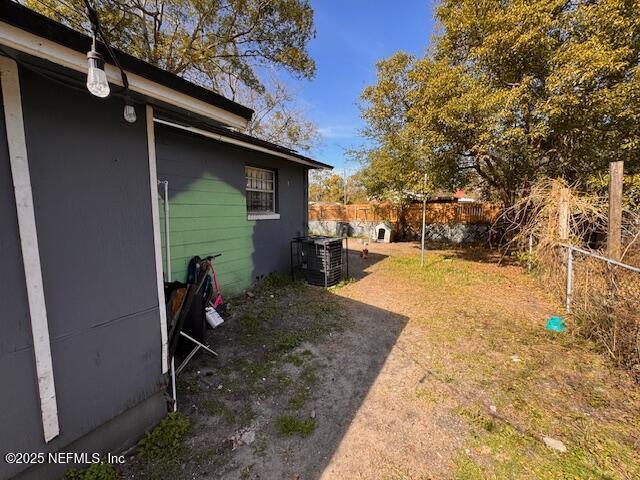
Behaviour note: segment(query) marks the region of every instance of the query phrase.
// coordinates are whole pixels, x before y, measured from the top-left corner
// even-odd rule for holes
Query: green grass
[[[260,283],[258,288],[262,292],[266,291],[269,292],[273,291],[277,291],[285,287],[291,286],[295,284],[291,277],[291,275],[282,273],[271,273],[264,278]]]
[[[273,367],[269,356],[259,357],[250,360],[246,358],[242,357],[235,361],[225,372],[229,374],[227,377],[227,383],[236,388],[246,388],[247,383],[252,386],[263,379],[269,376]],[[232,378],[236,379],[233,382]]]
[[[299,367],[303,365],[305,360],[301,355],[296,355],[295,353],[291,353],[285,357],[285,361],[297,367]]]
[[[313,301],[299,301],[300,296],[296,294],[296,301],[291,302],[291,289],[300,287],[290,283],[285,285],[281,293],[282,303],[287,303],[287,308],[282,308],[277,298],[264,297],[264,289],[279,284],[274,278],[261,287],[260,295],[243,306],[239,305],[239,317],[244,334],[256,335],[256,344],[261,345],[256,355],[248,355],[248,358],[240,358],[226,369],[227,377],[225,384],[261,395],[269,396],[281,392],[292,392],[289,407],[294,411],[300,410],[308,399],[308,389],[318,381],[318,365],[310,361],[314,354],[308,349],[297,351],[305,342],[315,343],[332,332],[342,330],[346,324],[345,315],[340,304],[325,292],[308,289],[305,291],[313,297]],[[280,370],[284,361],[302,369],[291,377]],[[224,416],[224,411],[214,412]]]
[[[216,417],[223,417],[228,424],[233,424],[236,420],[236,416],[233,410],[224,403],[224,402],[217,399],[205,399],[202,404],[205,411],[210,415]]]
[[[99,463],[93,464],[87,468],[81,469],[73,468],[66,470],[63,479],[66,480],[117,480],[118,476],[116,468],[109,463]]]
[[[177,412],[167,415],[158,426],[146,434],[138,444],[136,450],[136,458],[144,461],[138,465],[141,470],[139,477],[148,480],[163,480],[167,478],[179,478],[181,470],[181,465],[189,461],[190,457],[201,456],[202,452],[195,453],[183,448],[183,439],[192,427],[189,418]]]
[[[255,347],[266,343],[272,346],[272,350],[278,353],[290,352],[306,341],[314,341],[331,332],[343,329],[345,324],[345,316],[342,308],[331,295],[324,291],[320,292],[313,291],[301,284],[292,282],[288,276],[270,275],[257,287],[255,298],[235,307],[238,323],[241,327],[241,342],[248,347]],[[309,299],[305,302],[299,301],[290,302],[293,296],[296,300],[305,293],[317,298]]]
[[[330,292],[332,290],[338,290],[342,288],[355,282],[356,280],[352,277],[348,277],[348,278],[340,280],[340,282],[333,286],[329,288]]]
[[[305,366],[300,374],[299,379],[305,384],[309,387],[316,383],[319,379],[318,372],[319,368],[318,364],[314,362]]]
[[[242,314],[238,319],[238,321],[243,328],[245,334],[250,335],[258,335],[261,330],[261,322],[256,313],[250,311]]]
[[[292,324],[280,329],[276,328],[269,331],[263,330],[262,335],[263,342],[271,340],[272,350],[279,353],[291,352],[305,342],[315,342],[332,332],[343,331],[347,322],[342,306],[330,298],[325,298],[320,301],[313,301],[308,303],[298,302],[289,308],[288,314],[292,317],[305,318],[305,320],[297,324]],[[303,352],[303,356],[311,353]]]
[[[297,392],[289,399],[288,404],[289,408],[293,410],[300,410],[305,404],[309,397],[309,394],[306,389],[302,389]]]
[[[284,352],[292,350],[296,348],[303,340],[303,335],[299,332],[291,332],[282,334],[274,338],[273,346],[276,351],[280,352]]]
[[[253,420],[256,416],[256,413],[250,406],[246,406],[236,414],[237,424],[242,427],[249,426]]]
[[[292,435],[307,436],[315,431],[316,425],[315,419],[308,418],[308,419],[301,420],[295,417],[288,415],[284,415],[277,418],[276,423],[276,428],[279,434],[286,436],[294,436]]]
[[[176,378],[177,390],[181,392],[187,392],[192,394],[200,392],[200,387],[196,379],[189,374],[186,373]]]
[[[253,470],[255,466],[255,464],[251,464],[244,467],[240,470],[240,477],[242,480],[246,480],[250,478]]]
[[[499,283],[502,279],[500,275],[475,268],[472,262],[443,255],[435,254],[429,254],[425,260],[425,267],[420,267],[420,256],[392,256],[386,266],[393,275],[398,275],[419,283],[423,285],[428,284],[433,287],[463,287]]]
[[[622,479],[626,476],[613,476],[603,468],[602,460],[606,459],[610,462],[616,457],[625,461],[629,461],[624,447],[616,443],[609,443],[604,446],[605,451],[599,453],[585,444],[577,444],[565,443],[568,449],[566,453],[557,452],[546,447],[540,439],[517,430],[510,425],[493,418],[476,410],[468,409],[459,409],[458,414],[462,416],[472,428],[472,439],[467,446],[471,454],[459,453],[455,461],[455,479],[466,480],[486,479],[507,480],[538,478],[582,480],[605,480],[617,478]]]
[[[275,382],[277,387],[280,391],[284,391],[294,383],[292,379],[286,373],[282,372],[276,372],[274,375]]]
[[[640,479],[640,455],[637,450],[638,394],[611,371],[605,360],[592,354],[586,342],[578,344],[570,334],[551,336],[544,330],[544,317],[557,306],[533,290],[533,280],[514,267],[499,267],[467,260],[453,251],[428,254],[425,269],[420,268],[419,257],[391,256],[379,268],[399,300],[388,308],[409,318],[414,346],[406,352],[425,372],[425,381],[401,391],[402,398],[423,412],[445,415],[456,428],[443,427],[443,435],[457,435],[451,445],[461,445],[458,451],[443,451],[452,476],[459,479],[523,480],[528,479]],[[234,307],[234,321],[226,324],[230,338],[246,345],[220,369],[222,389],[209,392],[204,389],[205,382],[187,373],[182,390],[204,411],[231,425],[218,425],[230,431],[252,423],[255,414],[249,406],[258,398],[279,405],[279,411],[265,419],[265,431],[256,421],[257,437],[251,449],[257,458],[273,454],[273,434],[289,437],[312,435],[318,424],[308,416],[311,399],[322,397],[320,378],[325,376],[324,353],[314,357],[315,345],[328,340],[328,335],[350,327],[341,299],[334,293],[290,283],[284,278],[269,278],[257,289],[255,298],[243,298]],[[229,459],[216,448],[187,452],[179,446],[168,448],[170,458],[155,460],[137,478],[176,478],[186,475],[179,469],[184,465],[224,463]],[[381,478],[416,480],[415,472],[400,465],[379,471]],[[562,454],[546,447],[540,438],[544,435],[562,440],[569,450]],[[247,461],[234,467],[241,477],[256,475]],[[496,405],[500,417],[488,414],[488,405]],[[516,364],[510,359],[515,353],[522,359]]]
[[[179,413],[175,412],[167,415],[156,428],[146,434],[142,440],[138,443],[137,453],[143,458],[150,460],[155,460],[162,459],[174,456],[178,454],[181,448],[182,439],[186,433],[190,430],[190,419]]]
[[[245,405],[234,410],[223,401],[218,399],[204,399],[201,404],[203,408],[210,416],[223,418],[227,424],[231,425],[246,426],[250,425],[256,414],[253,410],[250,405]]]
[[[466,455],[460,454],[455,460],[455,471],[454,478],[458,480],[484,480],[488,478],[484,474],[483,469],[470,458]]]
[[[390,257],[383,267],[390,280],[398,282],[415,292],[417,301],[409,307],[415,309],[414,324],[423,334],[422,343],[433,347],[426,359],[419,351],[413,355],[428,366],[432,377],[441,385],[437,392],[446,391],[460,405],[466,405],[454,411],[469,428],[463,447],[454,458],[455,479],[477,479],[518,480],[543,478],[567,480],[591,479],[595,480],[640,478],[640,466],[636,432],[632,425],[640,418],[630,405],[638,405],[638,395],[632,389],[620,396],[620,388],[630,389],[587,343],[570,334],[550,335],[543,329],[546,316],[556,308],[553,300],[540,292],[528,299],[526,292],[534,287],[532,278],[515,267],[501,268],[446,254],[427,254],[425,267],[421,270],[419,257]],[[560,453],[548,448],[542,441],[543,435],[563,440],[568,452]],[[411,393],[427,403],[438,402],[429,390],[420,387]],[[496,405],[501,417],[495,417],[486,412],[488,404]],[[510,357],[517,353],[521,361],[515,364]]]
[[[432,389],[428,388],[420,387],[415,388],[415,398],[422,401],[426,403],[433,404],[439,403],[441,399]]]

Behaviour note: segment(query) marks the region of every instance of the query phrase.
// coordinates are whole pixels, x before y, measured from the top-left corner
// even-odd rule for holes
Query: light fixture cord
[[[97,11],[88,0],[84,0],[87,11],[87,15],[92,27],[92,44],[93,50],[96,50],[96,36],[99,35],[108,53],[121,73],[122,82],[125,90],[125,98],[129,99],[129,84],[127,76],[120,64],[118,59],[112,49],[105,35],[103,34],[99,18]]]

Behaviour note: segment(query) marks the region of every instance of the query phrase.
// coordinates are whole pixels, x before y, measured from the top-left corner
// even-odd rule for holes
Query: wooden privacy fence
[[[309,204],[309,220],[314,221],[385,221],[395,222],[398,220],[397,209],[389,204],[381,205],[361,204],[340,205]]]
[[[394,224],[399,221],[399,209],[389,204],[376,205],[366,204],[343,205],[309,204],[309,221],[378,222],[386,221]],[[427,203],[426,222],[430,224],[434,223],[447,224],[492,224],[499,213],[499,205],[487,203]],[[410,225],[419,225],[422,221],[422,204],[417,203],[406,207],[403,213],[406,223]]]

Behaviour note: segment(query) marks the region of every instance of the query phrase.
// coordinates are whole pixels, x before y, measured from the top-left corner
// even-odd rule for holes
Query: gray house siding
[[[116,89],[108,99],[93,98],[71,74],[69,87],[26,68],[20,67],[20,88],[51,349],[60,434],[49,443],[44,443],[30,319],[4,120],[0,113],[0,274],[4,284],[0,291],[0,374],[3,384],[0,406],[0,452],[108,452],[130,445],[166,414],[159,314],[145,112],[144,105],[137,105],[138,122],[130,125],[123,120],[123,102]],[[307,233],[307,167],[273,155],[242,148],[156,125],[156,141],[158,178],[169,180],[171,205],[172,271],[176,280],[185,280],[187,262],[193,256],[223,252],[216,266],[225,296],[238,294],[269,273],[289,270],[289,239]],[[245,165],[276,170],[278,220],[248,220],[246,210]],[[59,478],[67,466],[38,465],[30,467],[0,463],[0,480],[12,477],[34,479]]]
[[[274,156],[226,144],[164,126],[156,126],[156,139],[158,178],[169,182],[172,273],[173,280],[185,281],[188,261],[193,255],[224,254],[215,262],[224,295],[234,295],[251,286],[255,281],[272,272],[287,271],[290,263],[289,239],[305,233],[307,226],[306,195],[307,167]],[[279,220],[247,220],[245,182],[245,165],[276,170],[277,180],[276,190]]]
[[[264,220],[256,221],[253,238],[254,246],[253,261],[254,265],[253,278],[257,279],[272,272],[280,272],[287,271],[290,267],[290,241],[293,237],[305,235],[307,231],[307,220],[308,216],[306,206],[306,181],[308,172],[305,167],[292,165],[291,163],[276,157],[257,158],[258,166],[276,169],[278,180],[277,192],[278,196],[278,210],[281,216],[280,220]]]
[[[44,452],[62,449],[125,411],[153,399],[153,406],[144,405],[147,414],[127,419],[131,423],[123,427],[129,436],[142,433],[166,412],[161,395],[161,347],[159,309],[157,297],[144,108],[137,106],[138,121],[131,126],[122,119],[122,99],[97,99],[86,92],[61,86],[23,68],[20,72],[23,111],[48,320],[61,435],[47,445],[43,441],[29,319],[6,143],[6,138],[2,138],[0,157],[1,278],[10,279],[0,291],[0,301],[3,306],[0,347],[0,368],[4,390],[1,412],[0,451]],[[115,428],[112,436],[92,445],[106,449],[121,447],[123,429]],[[16,473],[19,468],[0,463],[0,479]]]

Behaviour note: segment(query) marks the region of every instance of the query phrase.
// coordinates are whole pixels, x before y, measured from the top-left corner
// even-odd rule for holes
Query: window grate
[[[245,167],[246,181],[247,209],[248,213],[257,213],[262,214],[275,212],[275,171],[252,167]]]

